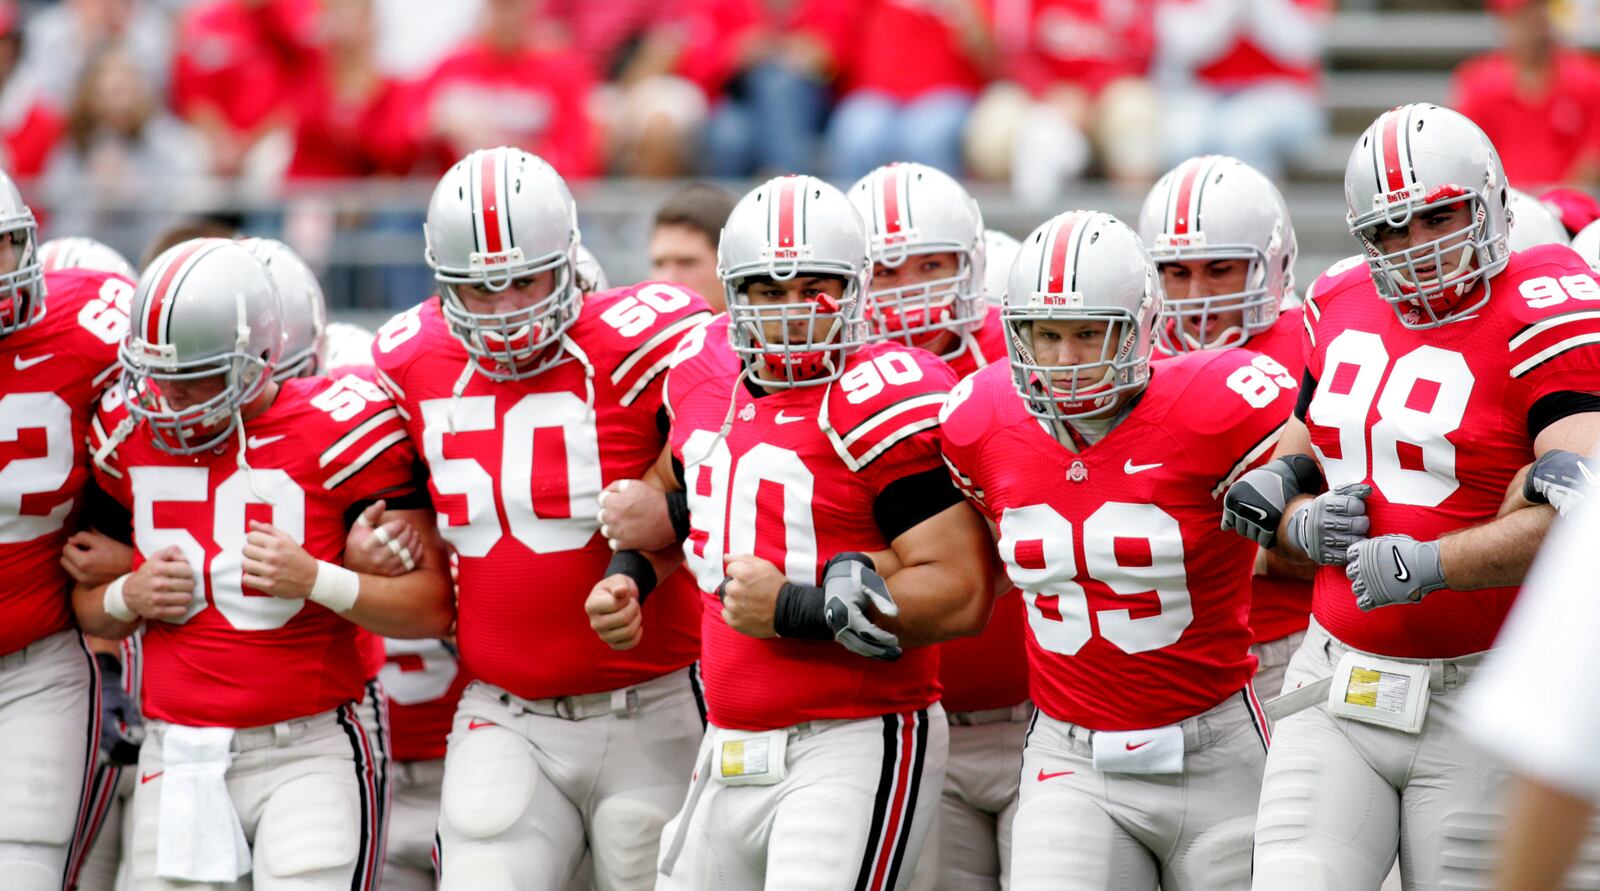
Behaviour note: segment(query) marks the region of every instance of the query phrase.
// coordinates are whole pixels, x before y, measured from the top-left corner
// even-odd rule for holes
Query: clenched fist
[[[726,578],[721,587],[723,608],[722,617],[730,628],[755,638],[772,638],[777,636],[774,623],[778,595],[787,578],[773,563],[752,555],[737,555],[725,559]]]
[[[139,616],[152,620],[175,622],[182,620],[194,598],[195,573],[177,546],[169,546],[152,555],[133,572],[125,583],[122,592],[127,607]]]
[[[124,574],[132,564],[133,548],[91,529],[75,533],[68,539],[63,549],[61,564],[76,582],[91,586],[105,584]]]
[[[585,601],[585,608],[592,629],[613,649],[624,650],[636,647],[642,638],[642,611],[636,581],[625,575],[617,574],[606,577],[596,584]]]
[[[317,576],[317,561],[286,533],[269,524],[251,521],[243,550],[243,584],[279,598],[290,599],[307,599]]]

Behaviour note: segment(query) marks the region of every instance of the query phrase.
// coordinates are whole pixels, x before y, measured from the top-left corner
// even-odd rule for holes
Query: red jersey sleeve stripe
[[[1567,352],[1587,345],[1600,343],[1600,332],[1591,332],[1574,336],[1555,343],[1513,366],[1510,373],[1511,377],[1518,378],[1547,362]]]
[[[1288,425],[1286,420],[1249,449],[1211,491],[1212,499],[1220,497],[1242,474],[1257,464],[1275,448],[1284,429]]]
[[[944,402],[944,394],[936,393],[905,400],[873,417],[836,441],[836,447],[843,453],[852,469],[859,470],[900,442],[918,433],[938,426],[938,416]]]
[[[698,312],[681,319],[662,329],[624,358],[610,375],[611,384],[618,387],[626,387],[626,392],[622,400],[623,405],[631,404],[650,382],[666,368],[679,342],[684,334],[708,318],[708,313]]]
[[[396,407],[390,406],[372,415],[323,452],[319,459],[319,467],[325,468],[342,455],[381,426],[398,427],[399,414]]]
[[[323,484],[325,489],[332,490],[369,465],[377,458],[391,447],[407,439],[407,434],[404,429],[397,429],[386,434],[377,440],[353,461],[326,479]]]

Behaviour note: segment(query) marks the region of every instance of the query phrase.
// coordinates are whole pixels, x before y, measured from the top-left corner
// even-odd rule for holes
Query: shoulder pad
[[[320,425],[316,439],[307,436],[308,445],[319,448],[318,466],[324,488],[331,490],[366,466],[385,450],[408,437],[401,413],[382,388],[370,380],[355,374],[345,374],[336,378],[310,377],[283,382],[279,399],[304,404],[309,417],[307,423]]]
[[[1306,291],[1303,304],[1305,328],[1315,345],[1315,327],[1320,320],[1322,314],[1336,297],[1354,287],[1372,287],[1371,275],[1363,255],[1353,255],[1336,262],[1314,281]]]
[[[902,441],[922,431],[937,427],[946,396],[955,383],[953,371],[936,356],[919,349],[879,343],[865,346],[847,360],[845,373],[828,387],[819,422],[846,466],[856,472]]]
[[[942,438],[952,445],[965,447],[978,442],[993,428],[1000,414],[996,410],[998,397],[1005,396],[1020,400],[1013,390],[1009,367],[1001,362],[979,370],[960,380],[950,392],[940,416]]]
[[[621,405],[630,406],[648,386],[668,368],[680,339],[709,318],[710,311],[703,299],[689,290],[664,282],[649,282],[585,296],[579,322],[574,326],[573,337],[598,369],[606,369],[611,385],[619,391]]]

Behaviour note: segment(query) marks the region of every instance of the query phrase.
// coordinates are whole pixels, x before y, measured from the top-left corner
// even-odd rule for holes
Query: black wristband
[[[638,588],[640,605],[657,584],[657,577],[653,566],[643,554],[636,550],[618,550],[613,555],[605,571],[605,576],[621,574],[634,580]]]
[[[666,492],[666,503],[667,511],[673,530],[675,540],[681,542],[687,539],[690,531],[690,518],[686,492],[681,490]]]
[[[774,616],[774,630],[781,637],[792,639],[815,640],[832,640],[834,635],[826,620],[826,602],[823,589],[817,586],[786,582],[780,589],[776,602]]]

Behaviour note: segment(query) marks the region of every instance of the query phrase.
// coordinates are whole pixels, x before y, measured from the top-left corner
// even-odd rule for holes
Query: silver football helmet
[[[581,289],[585,294],[602,292],[611,289],[609,279],[598,259],[586,246],[579,244],[577,248],[576,270]]]
[[[43,316],[46,296],[42,265],[38,257],[37,223],[31,210],[23,201],[15,184],[9,176],[0,171],[0,237],[12,239],[17,262],[15,270],[0,275],[0,337],[29,326]]]
[[[149,425],[154,445],[172,454],[196,454],[220,445],[240,426],[239,410],[257,397],[270,382],[272,369],[282,353],[283,339],[277,295],[265,266],[248,251],[233,240],[210,238],[182,242],[159,255],[140,278],[131,302],[131,329],[120,350],[124,396],[132,417]],[[217,377],[222,379],[221,391],[200,403],[176,409],[162,388]]]
[[[327,370],[350,366],[369,366],[373,364],[372,350],[375,339],[375,333],[357,325],[341,322],[330,322],[326,328],[322,364]]]
[[[543,159],[516,148],[500,147],[475,151],[447,170],[433,193],[425,222],[426,260],[440,286],[443,312],[452,333],[464,343],[477,371],[494,380],[523,379],[537,374],[562,360],[557,346],[580,312],[582,296],[575,268],[580,237],[575,204],[563,179]],[[471,312],[456,291],[459,285],[472,285],[491,292],[503,291],[517,281],[547,272],[554,273],[551,294],[530,307],[501,313]]]
[[[1411,104],[1382,113],[1357,142],[1348,162],[1344,179],[1349,229],[1362,243],[1377,291],[1391,305],[1404,326],[1415,329],[1433,328],[1472,315],[1490,298],[1487,287],[1470,306],[1463,303],[1479,283],[1503,270],[1510,257],[1506,176],[1493,144],[1473,122],[1453,110],[1430,104]],[[1464,228],[1421,245],[1385,253],[1376,240],[1380,226],[1402,227],[1426,211],[1465,204],[1470,220]]]
[[[1203,297],[1165,294],[1156,336],[1166,353],[1237,347],[1275,324],[1285,296],[1293,291],[1293,265],[1299,248],[1283,196],[1271,180],[1236,158],[1210,155],[1188,159],[1161,178],[1147,196],[1140,214],[1139,231],[1156,263],[1226,260],[1248,261],[1244,290]],[[1212,323],[1218,314],[1242,312],[1243,324],[1218,330]]]
[[[1022,245],[1017,239],[1002,231],[994,229],[985,229],[985,282],[984,287],[986,302],[997,306],[1003,303],[1011,268]]]
[[[284,336],[282,355],[273,372],[274,379],[280,381],[319,374],[323,367],[321,359],[325,345],[326,307],[323,291],[311,269],[289,246],[275,239],[249,238],[239,242],[262,263],[271,278],[278,296],[281,312],[279,317]]]
[[[1162,291],[1154,262],[1135,231],[1107,213],[1071,211],[1052,218],[1027,237],[1012,270],[1002,311],[1014,385],[1031,415],[1056,423],[1103,416],[1116,409],[1119,395],[1139,392],[1147,383],[1156,322],[1161,311]],[[1098,360],[1079,364],[1047,364],[1035,356],[1032,325],[1041,321],[1075,321],[1106,322],[1108,327]]]
[[[1557,212],[1534,196],[1515,188],[1508,188],[1508,206],[1512,215],[1508,238],[1510,249],[1515,252],[1546,244],[1570,244],[1570,237]]]
[[[1574,237],[1570,245],[1596,273],[1600,273],[1600,220],[1597,220],[1578,232]]]
[[[774,376],[761,381],[768,388],[826,384],[842,375],[845,359],[867,340],[863,314],[871,272],[867,234],[861,218],[841,191],[812,176],[781,176],[768,181],[740,199],[723,227],[718,250],[718,274],[724,285],[730,319],[729,335],[732,346],[752,376],[763,368]],[[807,274],[840,277],[846,282],[841,298],[792,303],[753,305],[746,291],[753,279],[788,281]],[[785,333],[780,340],[768,340],[765,326],[775,326]],[[804,329],[804,336],[794,336],[797,328]]]
[[[116,274],[132,280],[138,277],[137,272],[126,258],[113,248],[93,238],[82,236],[50,239],[39,247],[40,262],[44,273],[67,269],[80,268]]]
[[[981,327],[985,312],[982,291],[985,280],[985,246],[983,218],[975,200],[956,180],[936,168],[916,163],[893,163],[879,167],[855,183],[846,194],[868,228],[873,263],[896,269],[914,257],[942,253],[955,253],[959,262],[953,276],[921,283],[873,289],[864,314],[872,337],[898,340],[910,346],[925,346],[947,331],[962,336]],[[961,352],[965,346],[959,341],[945,352],[945,359]]]

